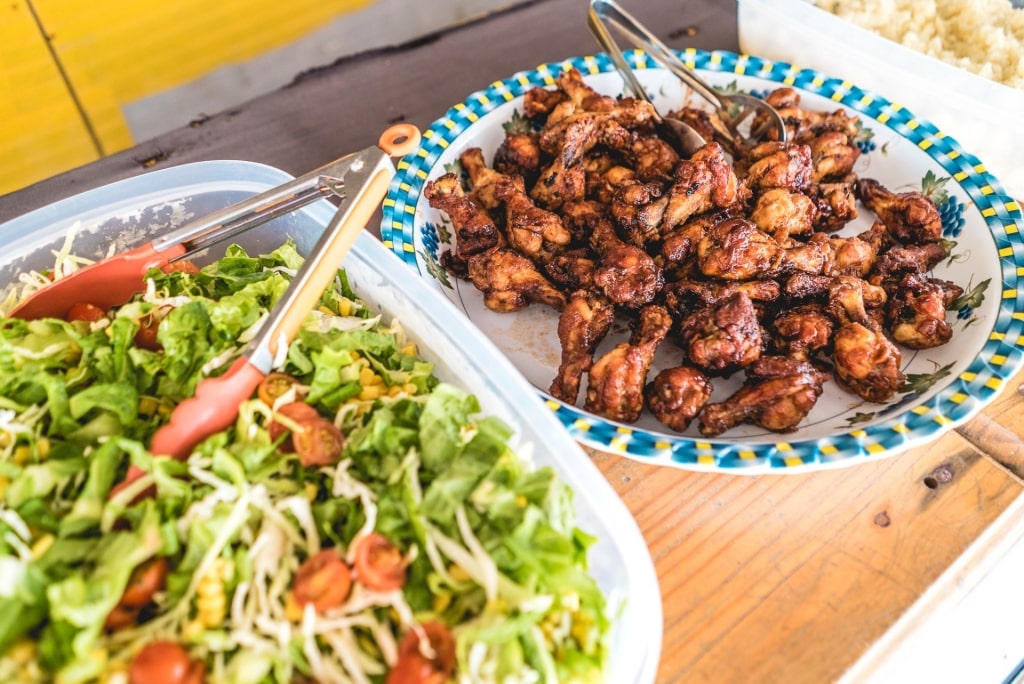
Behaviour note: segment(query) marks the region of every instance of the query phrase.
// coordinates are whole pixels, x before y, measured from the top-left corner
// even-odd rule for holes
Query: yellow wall
[[[337,16],[370,4],[373,0],[176,0],[161,2],[133,0],[8,0],[0,5],[0,195],[41,179],[131,146],[134,142],[121,110],[124,104],[188,82],[220,66],[240,62],[295,41]]]

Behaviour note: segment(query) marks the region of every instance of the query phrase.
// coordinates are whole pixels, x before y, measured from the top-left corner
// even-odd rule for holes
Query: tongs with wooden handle
[[[105,310],[125,303],[133,296],[145,290],[145,275],[151,269],[165,266],[218,243],[228,240],[254,227],[294,211],[319,199],[337,194],[338,181],[350,170],[352,155],[348,155],[280,185],[190,222],[141,246],[86,266],[40,289],[14,307],[8,316],[28,320],[48,317],[65,318],[72,306],[82,303],[91,304]]]
[[[369,147],[335,163],[336,179],[332,189],[341,196],[340,207],[256,336],[244,348],[241,355],[226,373],[218,377],[204,379],[198,384],[194,396],[181,402],[173,411],[168,422],[154,433],[150,448],[153,454],[182,459],[188,456],[193,447],[208,436],[230,426],[237,417],[239,404],[250,398],[262,380],[271,370],[278,355],[294,338],[304,321],[336,274],[345,256],[384,198],[395,171],[389,157],[407,154],[417,148],[420,132],[413,126],[403,124],[389,128],[382,136],[378,147]],[[132,465],[119,491],[145,473]]]

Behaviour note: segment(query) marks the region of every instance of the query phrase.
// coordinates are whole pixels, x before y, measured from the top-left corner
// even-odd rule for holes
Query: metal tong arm
[[[590,7],[592,13],[608,22],[631,40],[635,46],[643,49],[651,54],[669,70],[683,81],[701,96],[719,108],[724,108],[724,104],[718,94],[693,73],[671,48],[667,46],[645,28],[632,16],[611,0],[591,0]],[[594,22],[591,17],[591,26]]]
[[[626,87],[634,97],[650,102],[650,99],[642,85],[629,65],[621,49],[609,31],[606,25],[592,3],[588,16],[588,27],[595,39],[612,60],[625,83]]]
[[[388,154],[377,147],[371,147],[340,160],[336,165],[338,178],[326,181],[330,190],[341,198],[339,209],[327,226],[258,334],[248,344],[243,352],[253,365],[266,373],[270,371],[280,343],[292,340],[330,281],[334,278],[345,256],[378,207],[394,174],[394,168]],[[358,230],[347,230],[345,226],[358,226]]]
[[[281,185],[187,223],[172,231],[152,239],[153,248],[159,253],[180,244],[186,248],[183,253],[170,259],[174,261],[183,258],[189,253],[201,250],[245,232],[251,228],[296,210],[333,193],[334,187],[348,166],[348,160],[352,154],[341,158]]]

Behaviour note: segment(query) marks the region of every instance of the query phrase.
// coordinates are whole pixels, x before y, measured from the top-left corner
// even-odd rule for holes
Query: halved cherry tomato
[[[298,379],[286,373],[280,372],[271,372],[261,382],[257,389],[257,396],[268,406],[273,407],[278,398],[285,394],[294,387],[300,384]]]
[[[351,571],[336,548],[324,549],[305,560],[297,571],[293,582],[292,595],[300,606],[311,604],[319,613],[342,604],[349,594],[352,584]]]
[[[205,668],[202,662],[191,658],[186,650],[180,644],[169,641],[155,641],[144,646],[133,658],[129,672],[129,680],[131,684],[202,684],[205,679]]]
[[[307,403],[299,401],[286,404],[277,408],[275,412],[298,423],[318,418],[319,414],[314,407]],[[271,440],[276,442],[281,436],[291,429],[278,421],[271,421],[268,426],[268,430]],[[286,453],[293,453],[295,449],[291,434],[281,444],[280,449]]]
[[[421,625],[434,654],[434,658],[429,658],[420,651],[420,638],[415,630],[410,630],[403,639],[400,646],[397,661],[385,680],[386,684],[442,684],[450,679],[454,672],[456,660],[455,643],[450,631],[444,623],[434,620]]]
[[[400,588],[406,583],[406,563],[398,547],[382,534],[374,532],[360,539],[356,545],[353,563],[357,580],[367,588],[378,591],[389,591]]]
[[[139,329],[134,338],[134,342],[137,347],[151,351],[159,351],[162,347],[157,338],[157,334],[160,322],[162,319],[153,313],[149,313],[139,319]]]
[[[335,463],[340,457],[344,442],[344,437],[340,430],[328,419],[318,417],[300,421],[300,429],[293,432],[291,438],[302,465],[309,467],[327,465]]]
[[[183,272],[194,276],[200,272],[200,268],[191,261],[183,260],[182,260],[163,265],[161,269],[164,273]]]
[[[94,322],[105,317],[105,311],[97,306],[87,302],[80,302],[73,305],[67,312],[66,319],[70,322],[79,321]]]
[[[137,625],[141,608],[126,606],[119,603],[111,611],[107,616],[104,623],[104,628],[111,632]]]
[[[120,601],[121,606],[140,608],[151,602],[156,592],[161,590],[165,587],[168,570],[168,565],[166,559],[162,557],[156,557],[136,567],[132,574]]]

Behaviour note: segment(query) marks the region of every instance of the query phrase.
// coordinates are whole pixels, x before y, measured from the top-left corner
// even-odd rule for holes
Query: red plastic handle
[[[219,377],[205,379],[198,384],[194,396],[181,402],[173,411],[169,421],[154,434],[151,445],[151,452],[158,455],[167,455],[180,460],[188,456],[192,448],[206,437],[231,425],[238,415],[238,406],[251,396],[265,376],[263,372],[251,364],[246,357],[240,357],[227,372]]]
[[[172,412],[169,422],[156,431],[152,439],[150,450],[155,456],[168,456],[180,460],[184,459],[190,454],[193,447],[209,435],[229,427],[236,419],[239,405],[251,396],[265,376],[263,372],[251,364],[246,357],[240,357],[223,376],[205,379],[198,384],[194,396],[183,401]],[[113,495],[146,473],[135,466],[130,466],[125,479],[114,488]]]
[[[134,295],[145,291],[145,275],[150,268],[163,266],[186,252],[183,246],[175,245],[163,251],[157,251],[152,242],[84,267],[42,288],[27,298],[10,312],[11,317],[29,320],[47,317],[64,318],[72,306],[81,302],[93,304],[105,310],[125,303]]]

